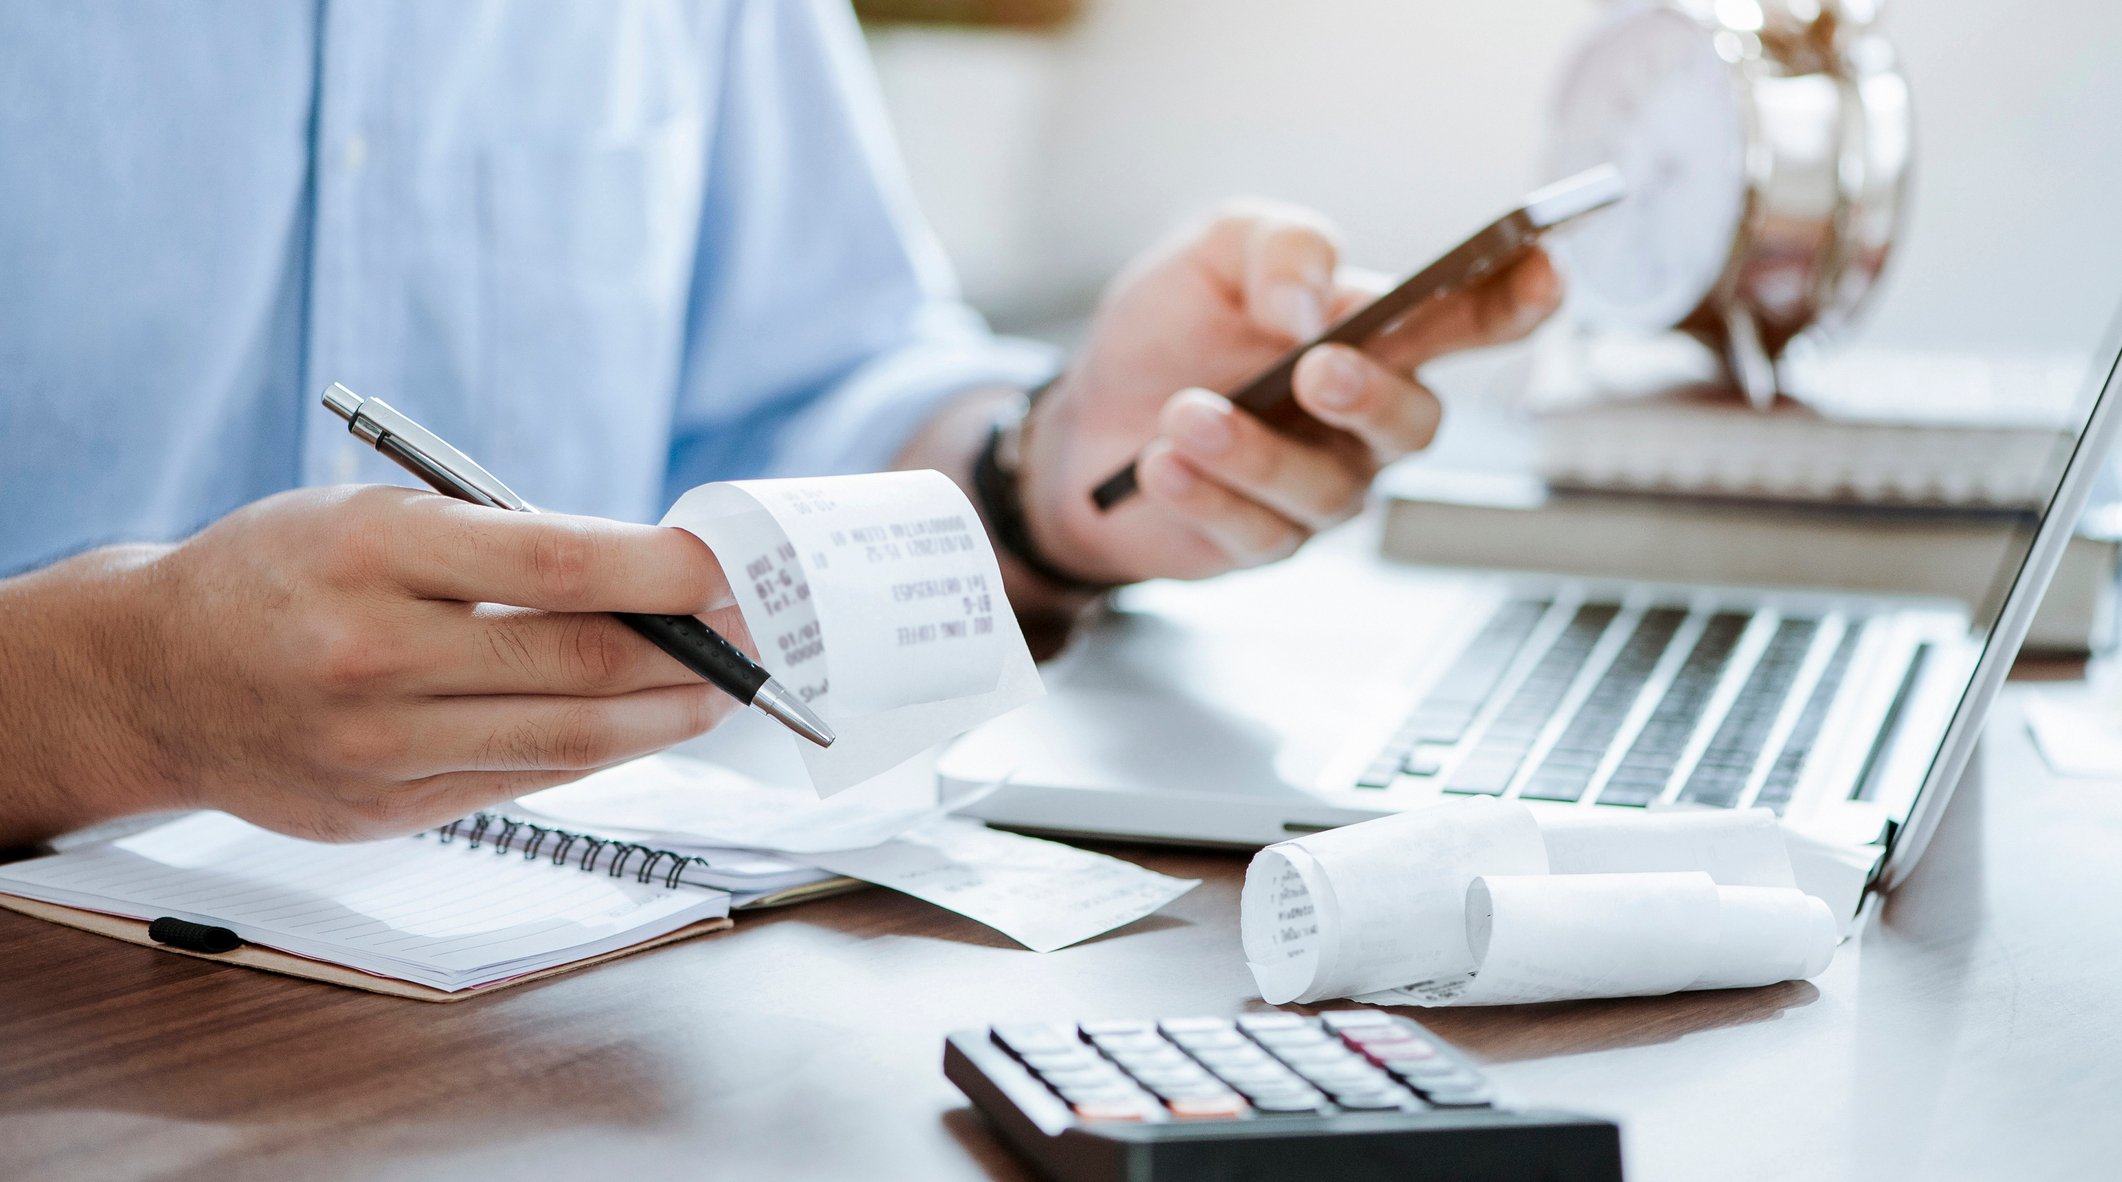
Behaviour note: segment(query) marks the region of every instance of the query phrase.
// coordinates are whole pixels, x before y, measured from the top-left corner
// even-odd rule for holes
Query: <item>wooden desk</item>
[[[911,900],[876,890],[740,922],[738,930],[545,983],[447,1007],[393,1000],[174,957],[0,912],[0,1175],[17,1179],[176,1177],[250,1178],[939,1179],[1022,1176],[939,1075],[940,1038],[948,1029],[1013,1018],[1230,1012],[1251,999],[1234,926],[1240,856],[1128,851],[1151,866],[1208,880],[1166,914],[1086,945],[1041,957]],[[2111,1177],[2122,1158],[2122,1011],[2122,785],[2050,780],[2007,704],[1987,746],[1987,782],[1963,792],[1920,872],[1816,983],[1670,998],[1432,1013],[1425,1020],[1490,1064],[1501,1083],[1528,1099],[1619,1116],[1632,1179]]]

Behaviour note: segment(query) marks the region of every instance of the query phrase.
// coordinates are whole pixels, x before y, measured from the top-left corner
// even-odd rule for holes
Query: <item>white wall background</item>
[[[1533,180],[1549,83],[1569,41],[1600,7],[1597,0],[1096,0],[1086,20],[1060,37],[888,30],[872,40],[917,189],[976,301],[1005,326],[1033,325],[1078,316],[1111,270],[1182,218],[1230,194],[1256,193],[1310,204],[1342,226],[1352,259],[1392,271],[1410,268],[1488,219]],[[2081,0],[1897,0],[1884,19],[1916,88],[1919,168],[1912,220],[1863,335],[1892,343],[2090,348],[2122,297],[2122,4]]]

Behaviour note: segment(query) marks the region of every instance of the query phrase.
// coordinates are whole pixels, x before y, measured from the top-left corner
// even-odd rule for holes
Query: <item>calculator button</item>
[[[1082,1022],[1079,1028],[1084,1038],[1096,1041],[1100,1036],[1129,1034],[1152,1035],[1156,1034],[1156,1023],[1145,1020],[1123,1019],[1109,1019]]]
[[[1150,1052],[1168,1049],[1170,1045],[1153,1032],[1120,1032],[1092,1036],[1092,1042],[1102,1051],[1113,1056],[1135,1052]]]
[[[1153,1049],[1120,1051],[1112,1056],[1113,1060],[1130,1071],[1151,1070],[1163,1068],[1194,1067],[1194,1061],[1176,1048],[1161,1045]]]
[[[1345,1031],[1359,1027],[1397,1026],[1401,1022],[1392,1015],[1378,1009],[1332,1011],[1318,1015],[1326,1026],[1337,1031]]]
[[[1410,1078],[1402,1076],[1402,1082],[1418,1091],[1426,1094],[1436,1091],[1471,1091],[1484,1089],[1486,1085],[1483,1079],[1474,1073],[1456,1070],[1451,1073]]]
[[[1253,1079],[1227,1080],[1230,1085],[1246,1095],[1253,1096],[1281,1093],[1310,1093],[1316,1090],[1303,1078],[1290,1073],[1286,1073],[1278,1077]]]
[[[1239,1016],[1236,1021],[1240,1028],[1257,1036],[1263,1030],[1316,1029],[1317,1020],[1303,1015],[1281,1012],[1250,1013]]]
[[[1082,1044],[1073,1027],[1051,1024],[1028,1024],[1005,1025],[994,1028],[993,1036],[996,1041],[1019,1056],[1034,1053],[1063,1051],[1080,1048]]]
[[[1277,1048],[1277,1055],[1285,1064],[1303,1070],[1310,1067],[1346,1063],[1362,1063],[1364,1059],[1347,1051],[1337,1044],[1322,1044],[1285,1049]]]
[[[1255,1098],[1252,1103],[1253,1110],[1257,1115],[1276,1116],[1309,1115],[1318,1113],[1321,1109],[1321,1098],[1315,1095],[1278,1095]]]
[[[1072,1104],[1120,1102],[1148,1103],[1149,1097],[1143,1090],[1124,1080],[1058,1087],[1059,1095]]]
[[[1432,1041],[1419,1040],[1366,1043],[1359,1047],[1363,1054],[1382,1065],[1391,1062],[1435,1059],[1441,1054],[1440,1050]]]
[[[1390,1076],[1363,1063],[1349,1063],[1306,1069],[1302,1071],[1303,1077],[1313,1083],[1323,1087],[1338,1087],[1358,1083],[1367,1086],[1393,1086]]]
[[[1058,1090],[1089,1087],[1111,1086],[1125,1083],[1126,1078],[1122,1073],[1108,1065],[1097,1067],[1071,1068],[1044,1072],[1040,1075],[1048,1085]]]
[[[1419,1103],[1414,1097],[1397,1088],[1374,1088],[1355,1091],[1332,1093],[1333,1101],[1343,1109],[1376,1111],[1381,1110],[1398,1110],[1412,1107]]]
[[[1342,1032],[1342,1039],[1350,1045],[1358,1047],[1408,1044],[1437,1045],[1435,1040],[1418,1032],[1397,1027],[1380,1027],[1376,1028],[1360,1028]]]
[[[1277,1051],[1290,1047],[1341,1044],[1318,1029],[1310,1027],[1286,1029],[1274,1028],[1250,1032],[1259,1044]]]
[[[1067,1051],[1032,1052],[1021,1056],[1024,1063],[1035,1071],[1042,1072],[1101,1066],[1105,1061],[1086,1047]]]
[[[1271,1060],[1258,1063],[1226,1066],[1210,1065],[1216,1075],[1235,1085],[1249,1083],[1263,1083],[1296,1078],[1294,1073],[1286,1067]]]
[[[1238,1047],[1200,1049],[1193,1053],[1193,1058],[1214,1070],[1226,1070],[1268,1065],[1273,1065],[1276,1061],[1271,1054],[1255,1046],[1247,1045]]]
[[[1172,1041],[1192,1051],[1246,1047],[1253,1045],[1244,1036],[1231,1029],[1206,1031],[1181,1031],[1167,1032]]]
[[[1171,1115],[1177,1119],[1234,1119],[1244,1116],[1252,1107],[1245,1099],[1235,1094],[1227,1093],[1219,1097],[1182,1098],[1170,1100],[1167,1107]]]
[[[1177,1040],[1181,1035],[1194,1035],[1212,1033],[1235,1033],[1236,1025],[1231,1019],[1212,1017],[1195,1017],[1164,1020],[1158,1025],[1164,1034]]]
[[[1440,1081],[1479,1078],[1475,1073],[1455,1062],[1441,1058],[1388,1061],[1384,1066],[1387,1071],[1417,1087],[1421,1087],[1424,1081]]]
[[[1440,1108],[1461,1108],[1488,1107],[1493,1104],[1493,1096],[1486,1088],[1475,1087],[1465,1089],[1437,1090],[1424,1093],[1424,1097],[1430,1105]]]
[[[1089,1123],[1104,1122],[1142,1122],[1159,1115],[1159,1110],[1145,1102],[1133,1100],[1115,1101],[1092,1101],[1071,1104],[1071,1108],[1079,1120]]]
[[[1134,1077],[1143,1085],[1156,1089],[1173,1086],[1204,1084],[1219,1085],[1213,1076],[1197,1066],[1147,1069],[1133,1072]]]
[[[1237,1095],[1234,1091],[1226,1085],[1209,1077],[1199,1081],[1151,1086],[1151,1090],[1167,1101],[1183,1099],[1204,1099]]]

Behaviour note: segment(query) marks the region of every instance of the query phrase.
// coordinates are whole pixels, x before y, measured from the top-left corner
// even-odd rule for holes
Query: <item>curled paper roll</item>
[[[1827,904],[1797,889],[1783,830],[1764,810],[1651,813],[1531,809],[1521,803],[1480,800],[1441,805],[1278,843],[1255,855],[1240,898],[1245,956],[1264,1000],[1277,1004],[1347,996],[1384,1003],[1471,1004],[1665,993],[1683,989],[1757,985],[1818,974],[1832,954],[1839,928]]]
[[[839,738],[830,748],[794,743],[815,788],[827,794],[869,779],[1044,692],[1004,590],[998,564],[977,514],[954,482],[933,470],[816,478],[746,481],[699,486],[682,496],[662,522],[694,533],[716,553],[767,670],[833,726]]]
[[[1826,967],[1836,942],[1836,926],[1824,903],[1791,887],[1724,887],[1702,872],[1643,873],[1483,877],[1470,884],[1464,916],[1476,965],[1472,973],[1403,987],[1405,1000],[1434,1005],[1481,1005],[1665,994],[1683,990],[1756,986],[1816,975]]]
[[[1353,996],[1423,977],[1467,971],[1473,964],[1463,919],[1467,885],[1482,872],[1538,874],[1546,870],[1546,855],[1538,827],[1525,806],[1486,800],[1404,813],[1267,847],[1250,864],[1241,896],[1241,928],[1246,956],[1264,1000],[1274,1004]]]

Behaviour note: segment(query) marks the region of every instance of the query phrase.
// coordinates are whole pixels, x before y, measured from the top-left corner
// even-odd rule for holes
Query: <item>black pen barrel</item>
[[[617,618],[698,675],[732,695],[746,705],[751,705],[760,687],[770,679],[769,672],[733,644],[695,617],[616,612]]]

